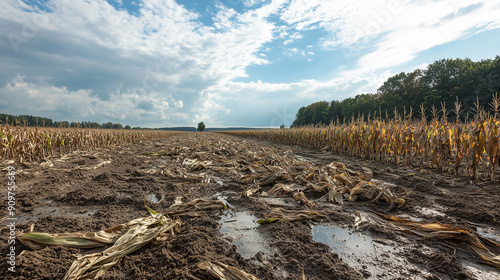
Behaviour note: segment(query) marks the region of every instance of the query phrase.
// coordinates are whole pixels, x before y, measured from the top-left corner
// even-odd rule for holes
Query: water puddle
[[[256,255],[258,252],[271,253],[266,244],[264,238],[258,230],[259,225],[255,222],[259,219],[255,216],[245,211],[238,211],[234,209],[231,209],[231,205],[226,201],[227,197],[219,195],[216,197],[230,207],[229,209],[223,213],[219,222],[221,226],[220,231],[232,239],[232,243],[236,246],[239,253],[245,258],[250,258]]]
[[[154,204],[157,204],[159,201],[158,196],[157,198],[156,194],[152,193],[147,195],[147,199]]]
[[[416,269],[405,259],[400,256],[400,250],[392,245],[392,240],[375,239],[362,232],[356,232],[350,229],[321,225],[317,225],[312,228],[313,239],[318,242],[328,245],[334,252],[338,254],[340,259],[347,264],[355,269],[367,279],[391,279],[396,278],[406,273],[410,273],[410,269]],[[418,277],[413,279],[422,279]]]
[[[484,280],[499,279],[499,275],[498,271],[494,268],[493,267],[464,260],[465,261],[461,261],[462,266],[473,275],[476,279],[480,280]]]
[[[491,239],[497,242],[500,242],[500,235],[495,231],[491,229],[482,227],[476,227],[477,231],[478,234],[483,237]]]

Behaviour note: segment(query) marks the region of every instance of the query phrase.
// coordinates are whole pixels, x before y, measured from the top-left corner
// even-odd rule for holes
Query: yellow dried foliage
[[[0,125],[0,160],[15,160],[21,162],[25,162],[42,160],[52,156],[56,156],[76,151],[89,151],[101,148],[111,148],[118,145],[129,143],[136,143],[147,140],[155,140],[182,133],[178,132],[151,130],[130,130],[92,129],[65,128],[26,127],[16,126]]]
[[[499,129],[500,121],[498,117],[485,120],[472,121],[465,123],[451,123],[445,120],[428,122],[424,120],[417,122],[409,120],[391,120],[387,121],[379,120],[363,121],[359,120],[337,125],[331,124],[327,126],[309,126],[286,129],[274,129],[235,131],[223,132],[235,136],[256,138],[281,144],[292,145],[298,145],[311,148],[327,150],[336,153],[391,163],[438,169],[445,171],[454,172],[456,176],[461,172],[479,179],[481,175],[480,169],[482,165],[482,173],[489,176],[491,180],[495,180],[496,167],[500,156],[500,134]]]

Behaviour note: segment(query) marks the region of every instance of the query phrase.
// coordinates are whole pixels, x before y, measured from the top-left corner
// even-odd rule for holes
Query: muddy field
[[[183,225],[175,234],[160,242],[147,245],[124,257],[106,272],[102,279],[216,279],[197,265],[205,261],[216,261],[236,267],[261,279],[301,279],[304,273],[305,279],[500,279],[500,271],[479,261],[478,257],[457,244],[419,237],[401,232],[372,218],[370,211],[422,222],[436,222],[464,227],[481,236],[500,241],[500,182],[479,182],[430,170],[411,169],[336,155],[326,152],[273,144],[210,133],[189,133],[154,142],[123,146],[92,152],[80,152],[38,163],[1,162],[3,185],[7,185],[7,166],[12,165],[16,168],[16,231],[28,232],[33,224],[35,232],[57,233],[83,231],[88,232],[99,231],[149,214],[146,205],[160,213],[167,212],[175,201],[187,202],[197,198],[220,200],[230,207],[226,210],[209,210],[200,212],[195,216],[180,216]],[[326,193],[307,188],[302,191],[313,204],[313,209],[324,214],[322,219],[290,221],[261,224],[255,222],[277,207],[289,210],[303,210],[306,206],[289,194],[266,195],[276,184],[293,182],[296,178],[251,177],[262,169],[284,168],[294,170],[321,168],[333,162],[342,163],[351,171],[373,172],[372,184],[386,187],[405,200],[404,206],[391,205],[383,200],[373,201],[360,199],[341,204],[320,200]],[[16,273],[8,272],[7,255],[9,251],[6,200],[2,200],[2,228],[0,233],[1,273],[7,279],[62,279],[77,256],[101,251],[105,248],[79,249],[55,246],[33,251],[16,242]],[[257,187],[261,188],[248,197],[241,193]],[[7,189],[3,187],[0,195],[7,198]]]

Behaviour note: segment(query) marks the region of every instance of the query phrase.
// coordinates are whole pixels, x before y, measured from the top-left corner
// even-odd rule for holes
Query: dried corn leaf
[[[186,214],[190,212],[200,211],[207,210],[218,210],[227,209],[227,206],[222,202],[218,200],[212,200],[204,199],[198,198],[200,199],[195,199],[189,202],[181,204],[173,205],[171,207],[166,213],[168,214],[177,215]]]
[[[302,191],[297,191],[299,192],[294,192],[293,196],[297,201],[301,201],[307,208],[307,209],[311,209],[314,207],[318,206],[318,204],[314,202],[311,202],[305,195]]]
[[[251,196],[261,189],[261,187],[259,186],[255,186],[257,187],[252,187],[241,193],[245,196],[248,197],[250,197]]]
[[[343,172],[340,174],[334,175],[334,179],[343,183],[348,186],[352,186],[353,184],[353,182],[349,175],[345,172]]]
[[[372,200],[372,202],[377,201],[381,198],[390,204],[391,209],[395,204],[401,207],[405,203],[404,199],[398,197],[391,192],[389,188],[376,185],[370,182],[360,181],[355,187],[351,189],[349,199],[350,201],[354,201],[360,197],[366,199]]]
[[[200,268],[208,271],[212,276],[216,277],[221,280],[258,280],[258,278],[250,274],[238,269],[220,262],[214,262],[204,261],[206,262],[199,263],[198,266]]]
[[[259,173],[258,174],[248,175],[242,177],[241,182],[242,183],[248,184],[255,183],[255,181],[259,180],[263,175]]]
[[[277,172],[277,173],[270,175],[263,179],[261,185],[265,185],[272,184],[281,176],[281,172]]]
[[[374,212],[371,212],[372,216],[376,219],[385,223],[398,230],[408,233],[417,235],[426,238],[436,238],[445,241],[455,241],[454,245],[464,247],[468,251],[476,254],[481,258],[481,262],[500,268],[500,244],[493,240],[480,236],[476,233],[466,228],[452,226],[452,225],[436,223],[422,223],[403,219],[398,217],[385,215]]]
[[[279,184],[275,184],[268,192],[264,193],[263,192],[263,196],[269,195],[270,196],[275,196],[278,194],[286,194],[293,191],[299,191],[304,190],[308,187],[295,184],[289,185],[278,183]]]
[[[344,186],[340,186],[335,184],[333,185],[328,185],[324,186],[328,189],[328,193],[319,199],[319,201],[337,202],[339,204],[343,204],[344,197],[348,196],[348,194],[350,191],[349,187]]]
[[[47,246],[59,246],[79,248],[94,248],[113,244],[117,236],[110,235],[109,237],[102,237],[99,232],[95,233],[91,232],[86,233],[82,232],[71,233],[53,234],[33,232],[34,233],[22,233],[18,239],[28,248],[35,250],[39,250],[44,248]]]
[[[366,181],[370,181],[373,177],[373,171],[366,167],[362,167],[362,177],[361,179]]]
[[[149,217],[145,218],[138,218],[123,224],[118,225],[108,229],[95,232],[58,233],[54,234],[33,232],[20,234],[18,238],[25,246],[33,250],[38,250],[48,246],[61,246],[79,248],[91,248],[104,246],[112,244],[125,232],[136,225],[150,222],[152,218]]]
[[[311,219],[315,219],[326,218],[326,216],[315,211],[305,210],[287,210],[280,208],[273,208],[269,214],[267,214],[265,219],[258,220],[257,223],[262,224],[270,223],[282,220],[287,221],[291,221]]]
[[[171,220],[162,214],[155,214],[151,213],[151,217],[136,219],[138,222],[133,225],[115,242],[113,246],[107,249],[102,252],[80,256],[73,263],[63,279],[67,280],[80,279],[95,279],[101,276],[111,267],[117,263],[119,259],[133,252],[147,244],[164,233],[173,230],[180,225],[179,221]]]

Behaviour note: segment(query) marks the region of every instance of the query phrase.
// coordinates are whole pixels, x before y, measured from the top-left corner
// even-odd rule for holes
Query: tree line
[[[421,109],[425,109],[427,118],[431,117],[433,112],[439,111],[444,107],[449,109],[453,108],[457,98],[462,105],[463,111],[459,112],[459,118],[466,119],[468,112],[475,112],[479,107],[488,108],[494,94],[500,91],[500,56],[496,56],[495,59],[488,59],[475,62],[468,58],[464,59],[444,59],[433,62],[425,69],[417,69],[410,73],[402,72],[387,79],[378,89],[376,93],[369,93],[361,94],[340,101],[334,100],[329,102],[325,101],[317,102],[300,108],[291,127],[307,125],[327,124],[333,121],[345,122],[354,117],[370,117],[392,118],[397,114],[413,115],[420,118]],[[450,109],[447,118],[457,119],[457,114]]]
[[[109,122],[100,124],[96,122],[85,121],[79,122],[58,121],[54,121],[49,118],[27,115],[13,115],[0,113],[0,124],[7,124],[13,126],[39,126],[46,127],[69,128],[91,128],[114,129],[143,129],[140,127],[133,127],[133,128],[129,125],[124,126],[120,125],[122,124]]]

